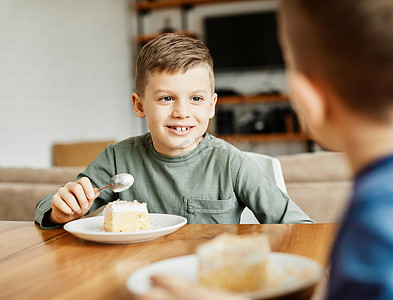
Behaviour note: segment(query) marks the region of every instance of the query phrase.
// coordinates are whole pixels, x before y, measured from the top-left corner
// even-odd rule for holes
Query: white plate
[[[272,252],[269,256],[268,272],[269,276],[267,286],[260,290],[246,295],[256,299],[262,299],[281,296],[307,288],[318,282],[323,274],[323,268],[316,262],[305,257],[291,254]],[[129,276],[126,283],[128,290],[135,294],[145,294],[150,288],[150,275],[166,274],[180,277],[191,282],[196,282],[198,274],[198,263],[196,255],[186,255],[156,262],[141,268]]]
[[[177,230],[187,223],[187,219],[183,217],[175,215],[150,213],[149,215],[152,221],[153,227],[152,229],[127,232],[106,232],[100,231],[104,221],[104,217],[100,216],[80,219],[78,220],[72,221],[64,225],[65,230],[78,237],[83,239],[100,243],[111,244],[121,244],[142,242],[152,240],[171,233]]]

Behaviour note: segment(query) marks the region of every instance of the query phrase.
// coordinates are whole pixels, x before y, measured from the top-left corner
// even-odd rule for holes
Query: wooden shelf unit
[[[238,104],[249,104],[258,103],[279,102],[289,102],[289,99],[287,95],[283,94],[267,94],[265,95],[242,95],[226,96],[222,96],[218,95],[218,100],[217,105]]]
[[[248,134],[238,134],[214,135],[230,143],[239,142],[252,142],[256,143],[261,142],[268,142],[291,141],[309,141],[309,137],[303,133],[293,133],[287,132],[289,133],[268,133],[264,134],[260,133]]]
[[[233,134],[215,134],[216,136],[225,140],[231,143],[236,142],[265,142],[288,141],[309,141],[310,139],[307,135],[302,132],[294,132],[292,118],[285,119],[286,123],[287,132],[283,133],[252,133],[248,134],[244,133],[240,134],[237,133]],[[284,94],[268,94],[264,95],[245,95],[223,96],[218,96],[217,108],[227,105],[257,104],[272,103],[285,102],[289,102],[289,97]]]
[[[155,34],[144,34],[136,36],[135,39],[136,42],[142,44],[146,43],[163,33],[157,33]],[[197,36],[196,34],[188,31],[176,31],[176,32],[187,36],[196,38]]]
[[[137,1],[133,7],[137,10],[147,10],[158,9],[174,7],[189,6],[207,4],[217,3],[234,2],[239,2],[239,0],[156,0],[154,1]],[[258,0],[253,0],[256,1]]]
[[[197,37],[195,33],[188,31],[187,17],[187,13],[189,9],[196,5],[200,5],[218,3],[239,2],[242,0],[157,0],[151,1],[145,0],[143,1],[138,1],[134,4],[134,8],[138,14],[138,29],[139,27],[138,36],[134,39],[140,44],[145,43],[162,33],[148,34],[143,34],[143,15],[152,10],[169,8],[176,7],[181,8],[182,22],[181,30],[174,31],[188,36]],[[247,0],[250,1],[262,1],[260,0]]]

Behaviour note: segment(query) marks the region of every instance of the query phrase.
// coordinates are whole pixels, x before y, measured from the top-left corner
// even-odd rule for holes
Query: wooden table
[[[127,277],[135,270],[154,261],[194,253],[198,245],[222,233],[244,234],[264,232],[268,234],[273,251],[297,254],[312,258],[324,266],[328,265],[329,254],[338,228],[336,224],[261,225],[206,225],[194,224],[186,225],[170,235],[151,241],[142,243],[119,245],[108,245],[85,241],[75,237],[62,229],[43,230],[37,225],[31,222],[0,221],[0,299],[69,299],[131,299],[125,284]]]

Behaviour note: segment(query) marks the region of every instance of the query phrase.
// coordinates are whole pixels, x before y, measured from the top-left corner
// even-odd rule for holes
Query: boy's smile
[[[184,155],[195,149],[203,138],[203,135],[206,131],[209,121],[214,115],[217,96],[213,93],[208,69],[203,66],[197,66],[183,73],[169,74],[165,72],[149,74],[148,79],[143,98],[134,93],[133,100],[135,113],[140,117],[145,117],[148,126],[151,133],[154,147],[156,151],[162,154],[170,156],[177,156]]]
[[[174,126],[167,126],[170,131],[173,131],[174,134],[183,135],[184,135],[188,134],[193,127],[193,126],[188,127]]]

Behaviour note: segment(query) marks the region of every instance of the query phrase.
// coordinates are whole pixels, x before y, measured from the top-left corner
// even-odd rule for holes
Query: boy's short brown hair
[[[201,41],[194,38],[175,33],[167,33],[159,36],[146,44],[141,50],[138,56],[136,64],[136,93],[143,97],[146,84],[147,86],[148,75],[156,72],[159,73],[165,72],[169,74],[175,74],[179,72],[184,72],[192,68],[200,65],[205,66],[209,70],[212,90],[213,93],[214,89],[213,61],[208,49]]]
[[[392,119],[391,112],[393,105],[393,0],[281,0],[281,13],[285,15],[285,19],[288,24],[287,28],[288,38],[292,51],[296,69],[312,77],[319,77],[326,81],[345,102],[347,106],[359,112],[368,114],[381,120]]]

